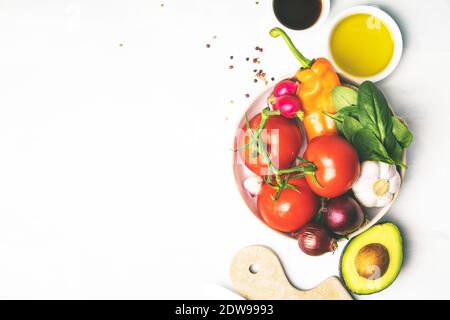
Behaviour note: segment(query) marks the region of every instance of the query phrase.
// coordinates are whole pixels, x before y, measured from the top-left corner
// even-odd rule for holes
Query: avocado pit
[[[388,251],[385,246],[379,243],[371,243],[361,248],[357,254],[355,260],[355,265],[357,273],[362,277],[371,280],[375,280],[380,278],[384,275],[388,268],[390,260]]]

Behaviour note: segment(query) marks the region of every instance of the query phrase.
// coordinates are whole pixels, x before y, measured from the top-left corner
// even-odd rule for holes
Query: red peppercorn
[[[233,64],[232,66],[231,64],[229,67],[230,70],[234,68]]]
[[[248,93],[244,95],[246,96],[244,97],[249,98],[250,95]]]

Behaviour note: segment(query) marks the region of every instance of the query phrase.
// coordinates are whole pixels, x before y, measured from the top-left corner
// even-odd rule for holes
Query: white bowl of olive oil
[[[403,47],[402,35],[398,26],[392,17],[382,10],[377,7],[371,6],[355,6],[341,12],[334,19],[329,34],[328,40],[329,56],[335,67],[338,71],[344,74],[352,80],[359,83],[363,81],[368,80],[375,82],[383,79],[390,75],[397,66],[401,58]]]

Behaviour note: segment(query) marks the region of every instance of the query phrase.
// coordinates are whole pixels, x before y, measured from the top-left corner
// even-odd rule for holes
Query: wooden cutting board
[[[278,256],[270,249],[263,246],[255,245],[246,247],[239,251],[233,259],[231,267],[231,279],[233,287],[239,294],[248,299],[253,300],[276,300],[280,299],[309,300],[352,300],[352,296],[346,290],[337,277],[330,277],[314,288],[309,290],[299,290],[292,285],[287,278]]]

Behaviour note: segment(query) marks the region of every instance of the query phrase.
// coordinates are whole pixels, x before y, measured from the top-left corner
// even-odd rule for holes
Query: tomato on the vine
[[[294,163],[302,145],[302,137],[300,129],[296,121],[292,119],[288,119],[280,115],[271,115],[268,119],[266,124],[260,135],[261,139],[267,147],[267,153],[272,164],[275,169],[287,169]],[[247,131],[247,125],[244,125],[241,131],[242,134],[238,142],[238,148],[246,166],[257,175],[264,176],[268,174],[268,164],[263,154],[257,152],[253,149],[245,146],[251,142],[251,136]],[[261,121],[261,112],[249,121],[250,128],[255,132],[259,126]]]
[[[291,178],[286,182],[295,188],[285,188],[280,191],[277,199],[277,189],[272,185],[264,183],[257,197],[257,204],[261,217],[266,224],[274,229],[284,232],[291,232],[299,229],[311,220],[315,215],[318,209],[320,201],[316,194],[313,193],[304,178]]]
[[[360,164],[357,152],[353,146],[345,139],[337,135],[326,135],[319,136],[309,141],[304,156],[305,159],[313,163],[317,169],[315,173],[306,176],[306,180],[313,191],[320,196],[330,198],[340,196],[349,190],[359,176],[360,172]]]

